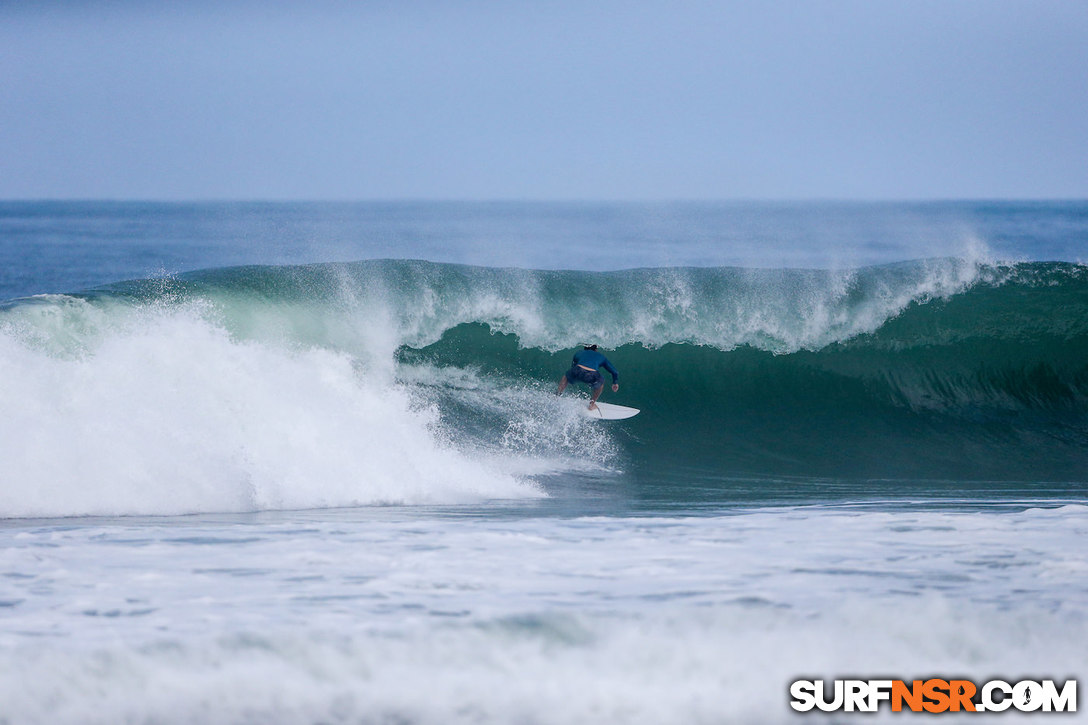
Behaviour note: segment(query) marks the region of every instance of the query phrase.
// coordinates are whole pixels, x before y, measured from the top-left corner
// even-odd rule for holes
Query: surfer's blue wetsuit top
[[[614,385],[618,383],[619,374],[615,367],[610,363],[604,355],[595,350],[585,349],[576,352],[573,358],[573,365],[581,365],[596,370],[602,367],[611,374]]]

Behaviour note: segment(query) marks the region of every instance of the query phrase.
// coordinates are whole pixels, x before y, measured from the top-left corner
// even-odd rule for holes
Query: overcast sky
[[[857,2],[682,0],[275,2],[0,2],[0,198],[229,199],[789,199],[1088,198],[1088,3],[1082,0]]]

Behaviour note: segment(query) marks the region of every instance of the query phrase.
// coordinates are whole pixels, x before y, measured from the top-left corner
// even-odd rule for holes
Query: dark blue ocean
[[[797,677],[1065,677],[1085,674],[1088,633],[1088,247],[1088,202],[880,203],[248,203],[0,202],[0,723],[366,723],[776,722],[792,719],[787,686]],[[554,392],[574,350],[596,342],[620,371],[620,390],[601,399],[643,410],[627,422],[585,418],[587,391]]]

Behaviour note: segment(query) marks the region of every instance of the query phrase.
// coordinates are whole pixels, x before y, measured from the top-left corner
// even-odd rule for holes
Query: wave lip
[[[998,284],[1011,269],[988,262],[982,250],[967,258],[944,258],[845,270],[766,269],[672,267],[600,272],[500,269],[409,260],[387,260],[292,267],[239,267],[191,273],[167,280],[147,280],[114,285],[95,294],[145,302],[170,298],[211,300],[222,309],[227,328],[239,335],[283,335],[301,341],[355,351],[376,341],[356,338],[362,332],[382,328],[390,345],[424,346],[439,340],[446,331],[467,323],[486,324],[494,331],[517,335],[522,346],[557,351],[590,339],[612,349],[628,343],[656,347],[670,343],[701,344],[725,350],[747,345],[781,354],[822,347],[873,331],[911,305],[955,296],[979,283]]]

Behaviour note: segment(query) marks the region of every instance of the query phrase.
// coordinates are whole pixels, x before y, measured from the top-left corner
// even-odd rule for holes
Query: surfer
[[[598,346],[594,344],[586,346],[574,355],[571,367],[560,379],[557,394],[561,395],[570,382],[581,382],[586,384],[592,389],[592,396],[589,409],[593,411],[596,407],[596,402],[603,390],[604,380],[598,368],[604,367],[611,375],[613,380],[612,389],[613,393],[618,391],[618,371],[604,355],[597,351]]]

